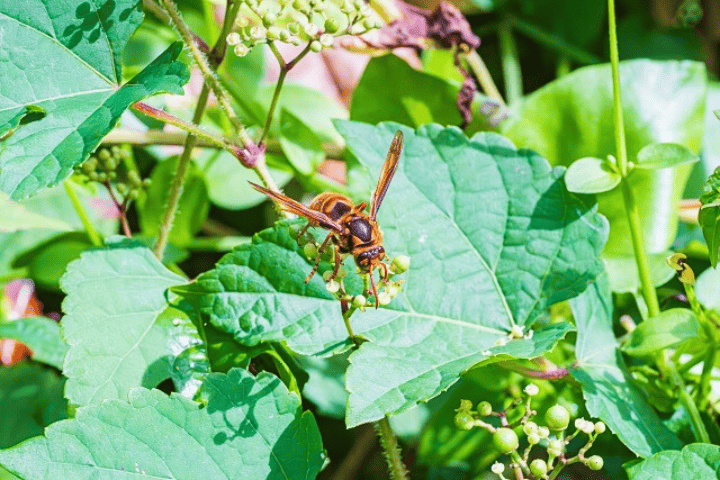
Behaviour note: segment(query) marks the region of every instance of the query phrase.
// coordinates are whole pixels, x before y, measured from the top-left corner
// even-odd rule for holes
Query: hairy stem
[[[231,105],[229,96],[220,83],[210,63],[197,45],[189,29],[183,20],[173,0],[161,0],[163,6],[170,17],[172,23],[190,50],[191,55],[203,76],[206,84],[211,91],[237,131],[239,138],[243,145],[249,145],[252,141]],[[239,9],[240,2],[229,1],[224,25],[231,25]],[[226,44],[226,35],[221,34],[218,43]],[[212,51],[218,51],[215,46]]]
[[[375,423],[375,427],[380,439],[381,444],[385,453],[388,464],[390,476],[392,480],[407,480],[407,471],[401,459],[399,446],[392,430],[388,417],[384,417]]]
[[[73,205],[82,223],[91,242],[95,246],[100,247],[103,243],[99,235],[93,225],[84,209],[82,204],[72,183],[72,180],[69,179],[63,182],[65,190]]]
[[[142,102],[138,102],[132,106],[133,109],[147,116],[168,124],[175,126],[204,141],[204,144],[225,150],[235,156],[238,154],[238,147],[227,140],[213,134],[201,128],[195,123],[187,122],[164,111],[153,107]]]

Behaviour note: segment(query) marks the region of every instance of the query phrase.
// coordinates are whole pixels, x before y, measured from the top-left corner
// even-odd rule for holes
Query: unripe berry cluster
[[[492,433],[492,441],[496,450],[502,454],[510,456],[510,470],[521,469],[527,479],[542,479],[555,478],[558,472],[567,465],[574,463],[583,463],[593,470],[600,470],[603,466],[603,458],[597,455],[586,457],[585,455],[599,434],[605,433],[606,425],[601,422],[594,423],[579,417],[574,423],[575,432],[569,435],[564,434],[570,423],[571,415],[567,408],[557,404],[548,409],[543,417],[545,425],[539,425],[535,419],[538,413],[530,408],[531,397],[537,394],[539,389],[536,385],[530,384],[524,389],[527,399],[517,399],[506,409],[496,413],[488,401],[481,401],[474,410],[471,400],[461,400],[460,407],[456,410],[455,423],[460,430],[469,430],[473,428],[483,428]],[[587,435],[588,440],[575,456],[567,456],[567,444],[581,433]],[[529,461],[531,451],[536,445],[546,450],[547,460],[539,458]],[[495,461],[490,470],[504,480],[505,464]],[[508,420],[508,414],[513,414],[520,405],[525,407],[521,418],[511,424]],[[524,434],[528,445],[522,454],[518,451],[521,443],[518,433]],[[500,420],[501,426],[497,427],[493,425],[488,417],[495,417],[494,425]]]
[[[378,15],[362,0],[245,0],[235,22],[236,30],[228,35],[227,43],[232,46],[235,54],[239,56],[246,56],[254,46],[270,42],[280,42],[296,45],[307,44],[312,51],[317,52],[334,44],[335,38],[344,35],[361,35],[382,25]]]
[[[123,198],[125,204],[138,198],[141,191],[147,188],[150,184],[150,179],[142,179],[135,169],[126,170],[123,181],[119,179],[118,172],[120,168],[129,157],[129,152],[113,145],[110,149],[104,148],[99,149],[82,164],[75,168],[75,178],[82,183],[96,182],[108,186],[113,183],[117,191]]]
[[[349,254],[344,254],[341,259],[341,264],[338,268],[336,277],[332,278],[332,270],[326,271],[323,275],[327,290],[339,300],[344,300],[354,307],[364,311],[366,307],[376,303],[370,299],[371,293],[368,273],[358,269],[357,273],[362,276],[364,283],[364,290],[362,294],[353,295],[345,291],[344,280],[349,272],[341,265]],[[378,296],[378,302],[380,306],[388,305],[402,290],[403,280],[392,281],[393,277],[403,273],[409,269],[411,259],[403,254],[394,258],[390,263],[387,282],[381,277],[377,284]],[[298,243],[303,249],[303,253],[308,260],[312,262],[316,260],[320,246],[312,234],[308,234],[298,237],[299,229],[298,225],[290,225],[290,234],[297,239]],[[334,267],[335,258],[334,245],[328,244],[320,255],[321,261],[326,261]]]

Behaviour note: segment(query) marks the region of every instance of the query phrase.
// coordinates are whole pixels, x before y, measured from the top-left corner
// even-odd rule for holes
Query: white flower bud
[[[250,29],[250,34],[252,38],[257,39],[261,39],[266,38],[267,33],[267,29],[263,26],[255,26]]]
[[[334,40],[333,36],[327,33],[325,33],[320,36],[319,40],[322,45],[326,47],[329,47],[333,45],[334,41]]]
[[[310,37],[314,37],[318,34],[319,30],[319,28],[316,24],[312,23],[308,23],[304,28],[305,33]]]
[[[606,430],[606,425],[602,422],[597,422],[596,424],[595,422],[594,430],[596,433],[601,434],[605,432]]]
[[[496,474],[500,474],[504,472],[505,468],[504,464],[497,462],[495,462],[491,467],[491,471]]]
[[[244,16],[238,16],[236,20],[235,19],[235,23],[238,27],[243,28],[249,26],[249,22],[250,23],[248,18]]]
[[[238,44],[236,45],[235,45],[233,50],[235,54],[239,57],[243,57],[247,55],[249,53],[250,49],[250,48],[243,44]]]
[[[229,34],[228,33],[226,40],[229,45],[233,46],[239,44],[242,40],[238,32],[233,32]]]
[[[537,395],[539,393],[539,389],[537,385],[530,383],[532,384],[528,384],[525,388],[524,391],[527,395],[532,397],[533,396]]]

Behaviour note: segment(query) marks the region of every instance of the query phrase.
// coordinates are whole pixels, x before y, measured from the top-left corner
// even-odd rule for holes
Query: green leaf
[[[62,221],[41,215],[27,209],[21,204],[10,200],[4,192],[0,192],[0,232],[5,233],[11,233],[22,230],[47,229],[65,231],[73,229],[70,225]]]
[[[8,338],[21,342],[30,348],[32,352],[32,358],[37,361],[45,363],[62,371],[63,359],[68,347],[61,337],[59,323],[46,317],[28,317],[0,323],[0,338]]]
[[[27,272],[26,276],[34,281],[39,285],[46,288],[59,289],[59,281],[66,270],[68,264],[80,257],[81,253],[94,246],[85,232],[71,232],[57,236],[18,256],[12,264],[12,268],[26,268]]]
[[[696,479],[713,479],[718,478],[718,470],[720,470],[720,446],[699,443],[685,446],[681,451],[666,451],[657,453],[643,461],[631,465],[627,469],[630,480],[684,480],[689,478]]]
[[[625,445],[637,455],[646,457],[660,451],[670,449],[679,449],[682,445],[675,435],[662,423],[657,414],[631,380],[617,347],[617,343],[612,328],[612,316],[613,304],[607,276],[603,274],[580,295],[570,301],[578,332],[576,344],[576,365],[569,370],[573,376],[582,386],[587,409],[591,416],[600,418]]]
[[[637,161],[635,168],[641,169],[654,170],[681,166],[698,162],[701,158],[692,152],[685,146],[673,143],[654,143],[644,147],[637,153]]]
[[[720,312],[720,295],[717,294],[720,292],[720,271],[713,268],[708,268],[697,277],[695,285],[695,293],[699,302],[701,303],[703,307]]]
[[[27,439],[42,434],[43,428],[52,423],[67,417],[67,403],[63,396],[63,389],[64,379],[51,369],[27,362],[22,362],[11,367],[3,367],[0,371],[0,410],[3,415],[3,420],[0,424],[0,448],[7,448]]]
[[[62,323],[62,334],[69,346],[64,365],[64,373],[67,378],[66,397],[75,405],[98,403],[103,399],[124,398],[129,389],[136,386],[152,387],[170,376],[168,363],[169,343],[172,339],[172,325],[168,326],[156,324],[156,317],[166,307],[165,292],[168,287],[181,283],[183,279],[165,268],[153,255],[149,249],[134,242],[125,241],[102,248],[85,252],[80,259],[70,264],[59,285],[67,295],[63,303],[64,317]]]
[[[617,154],[614,138],[613,99],[610,64],[580,68],[527,96],[516,117],[503,124],[504,133],[519,146],[535,149],[553,164],[569,166],[575,159],[591,156],[601,158]],[[620,63],[620,74],[628,158],[635,159],[641,148],[652,143],[677,143],[697,153],[702,144],[706,86],[705,66],[701,63],[689,62],[636,60]],[[668,250],[676,235],[679,202],[692,166],[685,165],[677,168],[657,170],[635,170],[629,179],[640,213],[647,250],[652,253]],[[598,195],[599,210],[610,222],[610,235],[604,252],[614,255],[633,255],[630,232],[621,191],[615,190]]]
[[[195,161],[204,173],[210,201],[214,204],[223,208],[235,210],[242,210],[258,205],[267,200],[267,196],[253,189],[248,184],[248,180],[257,183],[258,179],[256,174],[253,170],[240,167],[237,159],[225,151],[210,155],[202,155]],[[269,170],[272,177],[281,188],[289,182],[293,176],[289,171],[270,167]],[[266,154],[266,158],[272,161],[273,154]]]
[[[720,167],[718,167],[709,177],[703,186],[703,195],[700,197],[701,205],[698,216],[698,220],[702,228],[703,235],[708,245],[710,259],[713,269],[717,266],[720,248]]]
[[[351,319],[355,332],[369,339],[352,355],[346,383],[350,394],[347,422],[351,426],[405,410],[446,390],[468,367],[492,357],[494,352],[523,357],[538,355],[569,331],[565,324],[536,332],[534,338],[508,341],[513,325],[526,332],[547,306],[580,293],[602,268],[597,257],[608,225],[595,211],[592,198],[569,194],[563,185],[561,169],[551,170],[545,160],[529,151],[517,151],[511,143],[496,134],[480,134],[469,140],[458,129],[427,125],[416,132],[392,123],[375,127],[354,122],[337,123],[352,153],[367,165],[373,178],[377,178],[393,135],[399,127],[405,132],[405,152],[377,220],[384,232],[384,246],[389,255],[410,254],[413,260],[401,293],[388,308],[368,309]],[[297,353],[326,354],[345,349],[349,345],[338,302],[328,293],[320,274],[303,283],[311,265],[283,224],[254,236],[252,244],[240,246],[192,284],[172,289],[191,303],[204,318],[245,345],[282,341]],[[350,273],[345,285],[352,294],[361,293],[359,278]]]
[[[607,192],[615,188],[620,182],[622,178],[619,173],[608,168],[607,162],[595,157],[586,157],[577,160],[570,165],[565,176],[565,180],[568,190],[572,192],[590,194]]]
[[[15,132],[20,125],[40,120],[45,116],[46,112],[40,107],[33,105],[27,105],[11,118],[6,121],[4,125],[0,125],[0,142],[5,140],[15,133]]]
[[[208,190],[203,173],[195,164],[191,162],[186,176],[176,213],[169,236],[169,241],[175,245],[182,247],[187,245],[204,224],[209,212]],[[143,234],[157,237],[164,213],[169,191],[168,186],[172,184],[179,160],[176,155],[157,164],[150,175],[151,183],[147,190],[145,198],[138,202],[139,223]],[[241,169],[240,165],[236,163],[236,168]]]
[[[284,153],[293,167],[302,175],[310,175],[315,172],[316,168],[325,158],[322,142],[312,130],[296,116],[287,110],[283,109],[280,114],[280,143]]]
[[[687,340],[698,337],[700,326],[697,319],[691,310],[682,308],[674,308],[663,312],[639,324],[621,349],[630,356],[640,356],[649,355],[660,350],[675,347]]]
[[[628,255],[613,255],[603,254],[602,258],[605,264],[605,269],[608,274],[612,291],[618,293],[636,293],[640,291],[641,285],[637,268],[637,262],[634,256]],[[668,265],[666,258],[673,253],[666,251],[656,254],[652,254],[648,255],[651,277],[655,287],[662,286],[675,276],[677,272]]]
[[[350,111],[350,119],[373,124],[384,121],[392,121],[415,127],[434,122],[444,125],[460,125],[463,119],[455,106],[459,87],[433,75],[415,70],[402,59],[393,55],[385,55],[371,59],[354,91]]]
[[[232,479],[304,480],[314,478],[324,463],[321,438],[312,414],[301,410],[300,400],[286,389],[278,379],[263,372],[256,378],[244,370],[234,370],[227,374],[213,374],[203,386],[207,407],[177,395],[167,396],[161,391],[138,388],[131,390],[128,401],[112,400],[79,409],[74,419],[56,423],[47,428],[44,437],[37,437],[9,450],[0,451],[0,464],[26,479],[69,478],[75,479],[118,478],[132,475],[156,478],[186,480],[203,478]]]
[[[22,3],[4,2],[0,9],[0,29],[4,36],[3,50],[0,59],[0,125],[5,124],[29,105],[39,107],[47,113],[42,119],[21,126],[0,145],[0,188],[14,199],[24,198],[60,181],[69,175],[74,167],[84,161],[116,123],[123,112],[134,103],[148,96],[163,92],[182,93],[181,87],[189,78],[187,66],[176,61],[182,49],[182,43],[175,43],[133,79],[118,89],[121,79],[121,57],[126,43],[143,18],[141,6],[136,0],[117,0],[105,2],[99,7],[85,0],[29,0]]]

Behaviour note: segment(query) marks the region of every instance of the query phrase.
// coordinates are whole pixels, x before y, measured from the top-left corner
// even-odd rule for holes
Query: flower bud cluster
[[[462,430],[470,430],[474,428],[483,428],[492,433],[492,444],[499,453],[510,457],[509,470],[521,469],[532,474],[526,478],[537,480],[555,478],[565,465],[578,462],[583,463],[593,470],[600,470],[603,466],[603,458],[597,455],[584,456],[591,447],[597,436],[605,432],[607,426],[602,422],[592,422],[579,417],[574,423],[575,432],[566,436],[565,431],[570,424],[571,415],[566,407],[557,404],[548,409],[543,417],[544,425],[538,425],[537,412],[530,408],[531,398],[539,393],[539,388],[532,383],[524,388],[527,399],[516,399],[506,410],[495,412],[488,401],[481,401],[474,410],[471,400],[462,399],[455,415],[455,425]],[[567,456],[567,446],[571,440],[581,434],[587,435],[588,440],[575,456]],[[547,451],[547,460],[540,458],[529,461],[531,451],[536,445]],[[507,479],[504,475],[506,467],[503,463],[495,462],[490,470],[501,479]],[[524,434],[527,446],[523,453],[519,450],[521,443],[519,434]],[[510,423],[507,416],[519,416],[522,412],[522,418]],[[516,411],[524,405],[524,412]]]
[[[364,291],[360,294],[353,295],[347,292],[344,285],[344,280],[349,272],[342,266],[348,255],[344,253],[340,259],[340,265],[335,266],[335,247],[329,242],[320,254],[320,260],[330,263],[333,269],[326,271],[323,275],[327,290],[339,300],[344,300],[354,307],[363,311],[366,307],[375,305],[370,286],[369,273],[357,268],[357,274],[363,277]],[[386,281],[381,275],[377,284],[378,298],[378,305],[383,306],[388,305],[402,290],[403,280],[391,280],[396,276],[401,274],[408,270],[410,265],[410,257],[401,255],[391,260]],[[300,237],[298,225],[290,225],[290,234],[297,239],[298,243],[302,248],[305,256],[310,262],[315,262],[321,245],[316,240],[310,233]],[[333,270],[337,266],[337,274],[333,277]]]
[[[244,0],[235,23],[236,29],[227,36],[227,43],[232,46],[235,54],[241,57],[247,55],[256,45],[271,42],[279,42],[296,45],[308,45],[312,51],[317,52],[334,45],[336,38],[343,35],[360,35],[383,26],[379,17],[364,0]]]
[[[124,199],[125,203],[137,199],[141,191],[147,188],[150,184],[150,179],[142,179],[136,170],[125,170],[124,179],[119,179],[118,171],[125,166],[125,162],[129,157],[129,152],[114,145],[111,149],[103,148],[99,149],[82,164],[75,168],[75,178],[81,183],[96,182],[108,186],[113,183],[117,191]]]

